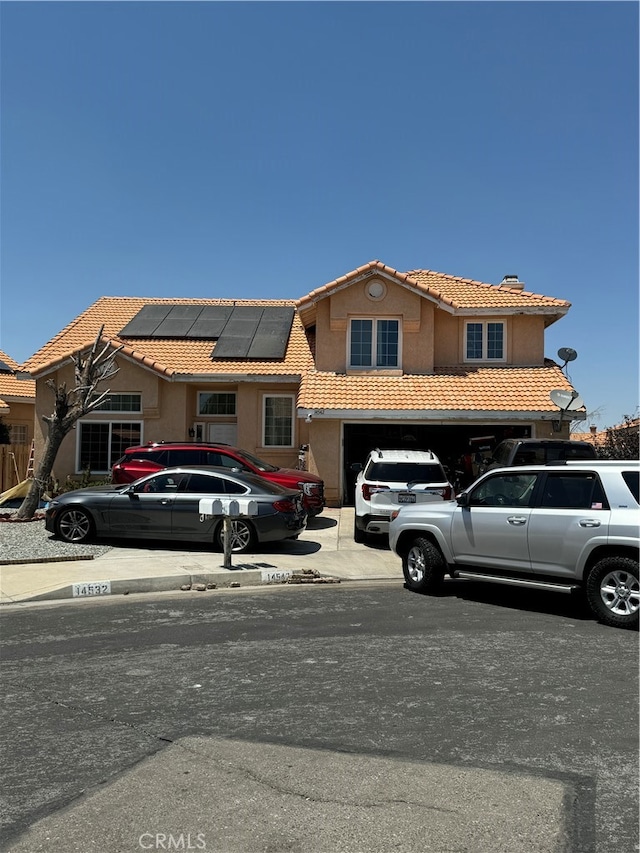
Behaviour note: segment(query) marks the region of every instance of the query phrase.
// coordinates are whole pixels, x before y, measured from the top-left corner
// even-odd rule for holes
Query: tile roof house
[[[30,445],[33,438],[36,395],[36,383],[32,380],[23,381],[17,378],[16,373],[19,369],[18,363],[0,350],[0,416],[11,431],[11,443],[15,445]]]
[[[125,447],[142,442],[198,439],[236,444],[277,465],[296,466],[299,445],[308,445],[307,467],[324,478],[327,503],[335,506],[352,500],[352,462],[360,462],[373,446],[430,448],[452,466],[478,436],[497,442],[508,435],[557,436],[558,410],[548,395],[552,389],[574,390],[558,364],[544,357],[544,330],[567,313],[570,303],[527,291],[515,275],[493,285],[428,270],[401,272],[374,260],[296,300],[100,298],[22,365],[37,384],[37,425],[52,403],[44,380],[73,382],[71,356],[89,346],[103,325],[103,341],[121,349],[117,359],[120,370],[109,386],[110,394],[101,409],[86,417],[65,440],[56,460],[55,477],[73,476],[89,468],[96,476],[107,472]],[[45,437],[37,434],[35,456]],[[559,434],[568,437],[567,421]]]
[[[36,383],[32,380],[22,381],[17,378],[18,364],[0,349],[0,417],[9,430],[10,445],[0,445],[0,494],[15,486],[25,478],[29,464],[31,446],[34,436],[34,423],[36,403]]]

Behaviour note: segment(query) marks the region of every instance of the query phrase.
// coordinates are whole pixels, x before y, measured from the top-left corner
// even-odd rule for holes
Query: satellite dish
[[[555,389],[550,392],[550,397],[553,403],[563,411],[573,411],[584,407],[584,402],[578,392],[561,389]]]
[[[577,357],[577,353],[574,349],[567,347],[563,347],[558,350],[558,357],[563,360],[565,364],[576,359]]]

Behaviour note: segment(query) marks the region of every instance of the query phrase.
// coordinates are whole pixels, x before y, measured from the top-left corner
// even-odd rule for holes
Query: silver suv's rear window
[[[632,494],[636,502],[640,504],[640,472],[636,471],[624,471],[622,474],[624,480]]]
[[[373,481],[406,483],[416,481],[427,483],[445,483],[447,479],[443,469],[439,464],[401,463],[373,462],[365,473],[366,478]]]

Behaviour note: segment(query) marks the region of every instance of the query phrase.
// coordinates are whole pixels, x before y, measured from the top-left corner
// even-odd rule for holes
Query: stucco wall
[[[4,423],[8,426],[25,426],[27,433],[26,443],[30,444],[34,437],[35,400],[29,403],[9,402],[10,411],[2,416]]]
[[[342,465],[341,442],[342,426],[340,420],[318,420],[311,423],[310,438],[310,460],[309,469],[323,478],[325,485],[325,500],[328,506],[339,506],[342,492],[341,484],[342,474]]]
[[[372,300],[366,295],[364,283],[356,283],[318,302],[316,318],[316,365],[318,370],[344,373],[347,368],[347,347],[349,319],[353,317],[387,317],[400,319],[404,339],[402,368],[405,372],[426,373],[433,368],[433,304],[406,288],[387,282],[385,297],[379,300]]]

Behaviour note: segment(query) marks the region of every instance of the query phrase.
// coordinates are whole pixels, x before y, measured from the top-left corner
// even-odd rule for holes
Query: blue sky
[[[120,2],[1,3],[1,238],[0,349],[22,362],[100,296],[237,297],[297,298],[374,258],[400,270],[425,268],[494,283],[515,272],[531,291],[570,300],[571,312],[547,331],[545,354],[555,358],[559,346],[574,347],[579,357],[567,369],[599,428],[616,423],[638,407],[638,5],[633,2],[256,3]]]

